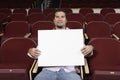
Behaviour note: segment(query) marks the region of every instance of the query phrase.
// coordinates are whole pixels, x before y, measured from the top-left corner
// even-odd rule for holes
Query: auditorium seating
[[[38,33],[38,30],[50,30],[54,28],[54,25],[52,21],[39,21],[35,22],[31,27],[31,31],[32,29],[31,34],[31,38],[37,42],[38,35],[37,31]]]
[[[46,20],[46,16],[42,13],[33,13],[29,14],[27,18],[29,19],[27,21],[31,24],[32,24],[38,21],[45,21]]]
[[[112,32],[114,37],[118,40],[120,40],[119,37],[120,39],[120,22],[118,22],[114,24],[113,27],[113,31]]]
[[[91,8],[81,8],[79,11],[79,13],[85,16],[86,16],[86,14],[90,13],[94,13],[93,9]]]
[[[112,38],[97,38],[99,39],[94,39],[89,42],[89,45],[93,45],[94,47],[93,56],[89,58],[88,59],[90,72],[89,79],[87,80],[119,80],[120,76],[120,53],[119,55],[120,51],[120,42]]]
[[[43,10],[43,12],[47,17],[51,12],[52,14],[55,10],[55,8],[47,8]]]
[[[30,8],[28,11],[28,15],[30,15],[32,13],[42,13],[41,9],[39,8]]]
[[[27,21],[27,17],[26,14],[22,13],[14,13],[10,15],[9,20],[10,21]]]
[[[8,16],[12,14],[12,13],[11,9],[7,8],[0,8],[0,13],[3,13],[7,15]]]
[[[54,15],[52,11],[51,13],[50,13],[46,16],[46,20],[49,21],[53,21],[54,17]]]
[[[85,17],[85,22],[87,23],[91,21],[104,21],[104,16],[102,14],[96,13],[88,13]]]
[[[2,38],[1,42],[2,42],[8,38],[13,37],[23,37],[28,38],[30,34],[30,28],[28,23],[24,21],[11,21],[13,22],[9,22],[5,27],[5,32],[3,37]]]
[[[27,12],[25,8],[16,8],[13,10],[13,14],[16,13],[22,13],[26,15],[27,15]]]
[[[119,50],[114,48],[116,44],[119,44],[118,41],[114,43],[115,42],[111,42],[110,44],[109,40],[113,41],[115,41],[111,39],[113,36],[114,33],[115,39],[117,35],[117,40],[119,40],[120,34],[119,25],[120,27],[120,19],[119,8],[94,8],[94,4],[98,4],[99,2],[100,1],[93,0],[85,0],[77,1],[71,0],[64,0],[70,4],[67,3],[65,6],[70,6],[67,8],[62,6],[65,11],[66,11],[67,15],[67,19],[68,21],[66,26],[71,29],[83,29],[85,34],[85,44],[93,44],[95,49],[93,52],[95,54],[89,58],[88,58],[90,69],[90,74],[89,79],[88,79],[85,77],[87,80],[115,80],[119,80],[119,71],[118,71],[120,66],[119,65],[114,67],[115,66],[111,67],[106,63],[105,62],[105,67],[102,66],[104,66],[101,61],[100,64],[100,65],[95,63],[99,62],[99,60],[94,61],[94,58],[97,59],[95,58],[100,59],[99,58],[95,56],[102,52],[104,53],[108,53],[110,51],[104,51],[108,49],[105,48],[110,46],[111,52],[112,54],[112,48],[113,48],[116,55]],[[12,38],[10,39],[15,38],[15,39],[22,38],[33,40],[33,43],[35,40],[35,45],[37,44],[37,40],[38,35],[37,34],[38,30],[50,30],[54,29],[54,25],[53,20],[54,16],[53,14],[56,8],[46,8],[42,10],[41,8],[12,8],[8,7],[9,8],[1,8],[0,11],[0,26],[2,29],[0,32],[1,33],[4,32],[4,36],[2,33],[2,38],[0,33],[0,41],[1,40],[2,40],[0,44],[1,45],[0,54],[0,61],[7,57],[2,57],[2,55],[4,56],[1,52],[3,53],[2,48],[1,48],[4,42],[4,41],[8,41],[5,39]],[[24,65],[23,63],[12,63],[13,59],[11,59],[11,61],[12,62],[4,61],[9,63],[5,64],[0,64],[0,80],[4,79],[5,80],[9,80],[10,78],[13,80],[29,80],[29,71],[31,66],[33,62],[33,60],[29,60],[32,62],[28,69],[28,65]],[[106,3],[106,4],[103,4],[101,3],[97,6],[105,5],[108,3],[106,2],[108,1],[100,0],[101,1]],[[100,48],[103,46],[104,49],[96,49],[97,44],[98,46],[99,44]],[[15,42],[16,43],[11,43],[9,44],[13,44],[10,49],[16,44],[19,46],[21,46],[19,43],[19,45]],[[87,1],[95,1],[95,3],[92,3],[88,4]],[[93,6],[85,8],[80,6],[86,6],[86,4],[89,6]],[[85,4],[80,5],[79,2],[84,2]],[[23,6],[28,5],[27,3],[24,3]],[[27,26],[25,31],[24,27],[26,24]],[[14,5],[11,7],[16,6],[18,3],[16,5],[14,1]],[[9,21],[4,25],[2,24],[7,21]],[[93,43],[94,39],[96,42],[98,39],[98,42]],[[106,43],[109,46],[104,47]],[[11,52],[7,55],[13,55]],[[104,57],[104,55],[103,54],[99,56],[102,57],[100,56]],[[20,55],[15,55],[13,58],[16,56],[18,57]],[[114,45],[114,47],[112,47],[109,45]],[[23,0],[21,1],[17,1],[21,3]],[[104,40],[109,42],[107,42],[105,43]],[[82,74],[82,79],[84,76]],[[22,43],[21,41],[20,43],[23,44],[21,39]],[[36,47],[36,46],[32,46],[32,47]],[[22,75],[22,77],[18,77]],[[119,62],[118,60],[116,63],[116,65],[118,61]],[[116,0],[112,1],[114,2]],[[9,7],[11,5],[10,3]],[[28,6],[30,7],[32,5]],[[16,34],[20,33],[19,34],[19,35]],[[99,50],[98,51],[98,52],[95,51]],[[5,54],[7,52],[6,50]],[[93,62],[91,61],[92,59],[93,61]],[[2,73],[5,72],[5,74]],[[72,4],[77,4],[75,5]],[[78,7],[76,8],[73,7]],[[10,23],[15,23],[13,24]],[[22,24],[25,23],[24,25]],[[104,58],[102,59],[105,60]],[[15,0],[11,0],[13,1]],[[112,14],[112,18],[111,16]],[[9,31],[10,29],[10,33]],[[102,42],[103,40],[103,44]],[[116,75],[117,73],[117,77]]]
[[[86,44],[91,40],[95,38],[112,38],[112,35],[111,28],[109,24],[103,21],[92,21],[90,22],[86,25],[85,32],[84,36],[85,35]]]
[[[68,21],[66,25],[68,28],[73,29],[83,29],[83,27],[81,23],[77,21]]]
[[[3,30],[0,26],[0,46],[1,44],[1,38],[3,37],[4,33],[3,34]]]
[[[6,40],[1,44],[0,53],[0,80],[32,80],[31,76],[30,78],[32,71],[31,66],[32,68],[34,61],[35,60],[31,58],[29,57],[28,57],[27,53],[28,49],[32,47],[36,47],[36,43],[32,40],[27,38],[10,38]],[[30,71],[31,69],[31,72],[28,71]],[[29,74],[30,72],[30,76]]]
[[[68,14],[67,15],[67,20],[70,21],[77,21],[81,23],[83,26],[85,22],[85,17],[81,14],[74,13],[70,13]]]
[[[100,10],[100,14],[102,14],[104,16],[109,13],[115,13],[115,12],[114,8],[103,8]]]
[[[120,21],[120,17],[119,19],[120,15],[120,13],[107,13],[109,14],[105,15],[105,20],[103,20],[107,22],[112,25],[113,25],[117,22]]]
[[[8,15],[4,13],[0,12],[0,25],[1,27],[3,23],[6,22],[6,21],[8,17]]]

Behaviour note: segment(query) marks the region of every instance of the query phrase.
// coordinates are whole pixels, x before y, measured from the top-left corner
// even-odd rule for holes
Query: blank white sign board
[[[38,66],[73,66],[84,65],[84,56],[81,52],[80,50],[83,48],[84,44],[83,34],[83,30],[81,29],[71,29],[69,30],[39,30],[38,33],[38,46],[37,48],[41,51],[41,55],[38,58]]]

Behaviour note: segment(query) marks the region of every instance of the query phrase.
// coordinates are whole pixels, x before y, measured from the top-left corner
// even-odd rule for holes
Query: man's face
[[[65,13],[61,11],[62,12],[57,12],[55,13],[54,22],[55,26],[59,28],[65,28],[66,26],[67,21]]]

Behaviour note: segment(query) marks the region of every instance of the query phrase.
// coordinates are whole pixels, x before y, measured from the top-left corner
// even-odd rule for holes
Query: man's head
[[[55,28],[61,29],[65,29],[67,21],[66,16],[66,14],[64,10],[59,9],[55,11],[54,16],[54,20],[53,21],[55,25]]]

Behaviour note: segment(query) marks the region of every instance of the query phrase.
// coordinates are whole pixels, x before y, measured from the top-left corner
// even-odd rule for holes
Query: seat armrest
[[[32,33],[26,33],[24,37],[24,38],[28,38],[31,34]]]
[[[80,75],[82,79],[83,80],[84,80],[84,73],[83,66],[80,66]]]
[[[118,40],[120,39],[117,35],[113,34],[111,35]]]
[[[89,70],[87,59],[85,57],[84,61],[85,59],[85,65],[84,66],[80,66],[80,75],[82,79],[83,80],[85,80],[85,75],[90,73]]]
[[[85,67],[84,65],[85,69],[85,74],[89,74],[90,73],[88,63],[86,57],[85,60]]]
[[[89,39],[86,33],[84,33],[85,39],[89,40],[87,39]]]
[[[30,80],[32,80],[32,73],[37,73],[38,67],[37,59],[36,61],[35,59],[29,71],[29,74]]]

